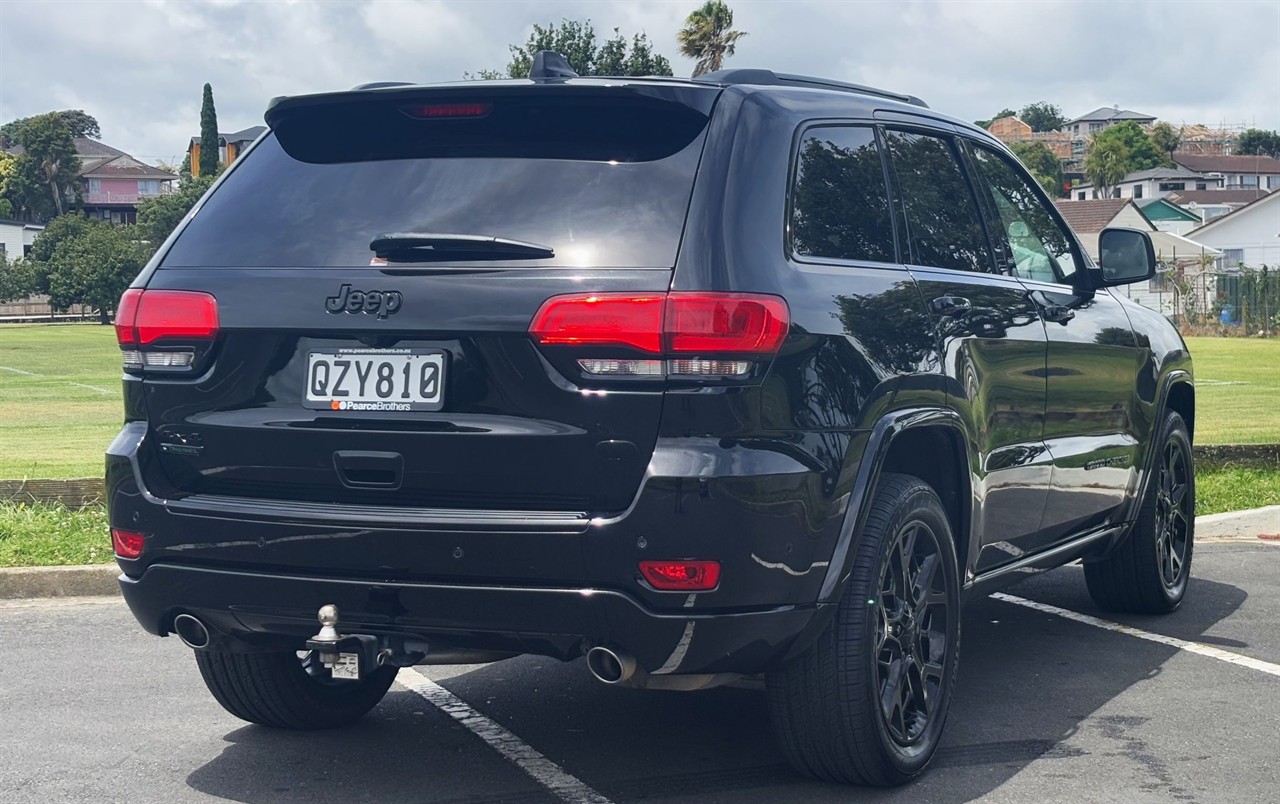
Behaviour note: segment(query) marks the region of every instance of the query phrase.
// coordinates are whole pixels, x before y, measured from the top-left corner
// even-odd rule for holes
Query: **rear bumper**
[[[586,644],[609,645],[629,651],[649,673],[756,673],[770,668],[814,619],[815,607],[783,607],[766,611],[693,615],[663,614],[650,611],[620,592],[588,589],[503,587],[415,583],[379,583],[338,578],[305,577],[155,564],[136,579],[121,575],[120,584],[125,600],[143,627],[151,633],[166,634],[176,614],[191,613],[224,635],[250,646],[296,648],[317,631],[316,612],[323,604],[336,603],[342,615],[342,631],[383,636],[410,636],[448,647],[539,654],[568,660],[581,655]]]
[[[315,632],[319,606],[337,604],[345,632],[411,636],[453,648],[534,653],[568,659],[581,655],[585,645],[601,644],[629,651],[648,673],[756,673],[775,666],[803,646],[824,621],[827,608],[815,603],[840,531],[843,509],[814,492],[823,486],[819,472],[775,448],[726,444],[710,439],[684,439],[656,450],[645,481],[629,510],[611,517],[535,512],[477,512],[319,505],[198,495],[164,500],[148,490],[142,478],[150,476],[145,424],[127,424],[107,452],[107,494],[112,526],[146,533],[146,547],[139,560],[120,560],[122,592],[140,623],[151,633],[167,634],[177,613],[190,613],[242,643],[294,648]],[[638,579],[637,562],[649,558],[718,559],[723,567],[719,588],[695,595],[655,591]]]

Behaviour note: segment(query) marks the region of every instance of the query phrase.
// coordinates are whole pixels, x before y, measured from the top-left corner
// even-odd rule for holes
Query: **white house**
[[[1215,219],[1190,233],[1190,237],[1222,252],[1222,270],[1230,270],[1244,266],[1257,269],[1265,265],[1272,269],[1280,267],[1280,192],[1273,192],[1253,202]]]
[[[1237,155],[1219,156],[1184,154],[1174,153],[1173,160],[1181,167],[1207,176],[1221,178],[1223,189],[1252,189],[1275,190],[1280,189],[1280,159],[1258,155]]]
[[[1130,173],[1110,189],[1110,198],[1130,198],[1136,200],[1162,198],[1174,192],[1190,190],[1209,191],[1221,189],[1224,181],[1223,176],[1207,176],[1179,166],[1169,167],[1159,167]],[[1072,187],[1071,200],[1088,200],[1101,197],[1090,182]]]
[[[1167,315],[1179,314],[1182,304],[1168,275],[1173,271],[1187,277],[1195,277],[1209,269],[1214,260],[1222,256],[1220,252],[1201,243],[1173,232],[1159,230],[1143,213],[1132,199],[1099,199],[1080,201],[1058,200],[1056,206],[1091,257],[1097,262],[1099,237],[1103,229],[1113,227],[1135,229],[1149,233],[1161,268],[1157,275],[1144,284],[1131,284],[1118,287],[1116,291],[1143,305]],[[1208,299],[1200,299],[1197,307],[1207,304]],[[1197,283],[1197,287],[1206,288],[1207,283]]]
[[[10,260],[25,256],[30,250],[35,238],[44,227],[40,225],[4,219],[0,219],[0,255]]]
[[[1102,107],[1089,113],[1076,118],[1066,123],[1060,130],[1077,138],[1084,138],[1117,123],[1128,121],[1133,121],[1143,125],[1153,124],[1157,120],[1154,116],[1129,110],[1122,110],[1112,107]]]

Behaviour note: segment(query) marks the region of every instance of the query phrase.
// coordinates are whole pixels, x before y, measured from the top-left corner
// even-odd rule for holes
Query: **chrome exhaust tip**
[[[176,616],[173,623],[173,630],[182,642],[187,646],[195,650],[200,650],[208,647],[211,640],[209,629],[198,619],[192,615],[184,613]]]
[[[597,646],[590,649],[587,653],[587,665],[590,672],[595,678],[603,683],[613,685],[626,683],[636,674],[637,665],[633,656],[624,652],[617,652],[607,647]]]

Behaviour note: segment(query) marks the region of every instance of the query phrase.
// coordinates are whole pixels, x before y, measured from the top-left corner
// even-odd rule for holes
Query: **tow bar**
[[[344,636],[338,632],[339,610],[335,605],[327,604],[320,608],[317,616],[321,626],[320,632],[306,641],[306,650],[315,652],[321,664],[330,670],[332,679],[358,681],[362,675],[371,671],[379,664],[379,638],[374,636],[354,634]]]

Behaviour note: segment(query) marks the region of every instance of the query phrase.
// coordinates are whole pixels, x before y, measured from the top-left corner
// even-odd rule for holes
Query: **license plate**
[[[444,354],[438,351],[406,349],[339,349],[330,351],[311,351],[308,356],[307,384],[304,404],[307,408],[346,411],[434,411],[442,408],[445,373]]]

